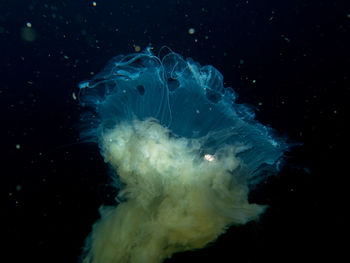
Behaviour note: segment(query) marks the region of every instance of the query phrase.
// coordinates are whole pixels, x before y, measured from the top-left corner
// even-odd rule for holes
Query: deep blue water
[[[198,262],[209,259],[216,262],[292,262],[306,260],[313,263],[329,254],[340,257],[346,248],[340,241],[345,224],[344,208],[345,204],[347,171],[348,145],[348,112],[350,58],[349,53],[350,9],[345,1],[307,0],[193,1],[173,0],[137,1],[131,0],[111,1],[81,1],[10,1],[0,0],[0,51],[1,163],[1,201],[5,201],[2,211],[4,252],[12,257],[11,263],[32,260],[39,262],[78,262],[84,240],[98,216],[97,210],[101,203],[112,204],[115,191],[109,186],[108,171],[96,145],[80,143],[78,126],[81,108],[72,95],[77,93],[79,82],[100,71],[109,59],[116,55],[135,52],[135,48],[153,47],[156,54],[163,45],[200,63],[214,65],[224,76],[225,86],[231,86],[239,95],[239,102],[245,103],[255,109],[258,120],[301,145],[293,149],[286,158],[286,165],[279,177],[271,178],[250,195],[253,201],[271,206],[259,222],[231,229],[214,244],[203,250],[179,254],[165,262]],[[194,35],[188,32],[191,28],[195,29]]]

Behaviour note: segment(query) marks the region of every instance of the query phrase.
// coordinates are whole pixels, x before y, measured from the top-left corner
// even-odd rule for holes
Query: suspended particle
[[[37,35],[36,31],[32,28],[30,23],[27,23],[26,27],[24,27],[22,28],[20,33],[21,37],[24,41],[31,42],[35,41],[37,37]],[[30,26],[27,25],[29,24]]]
[[[195,33],[195,29],[194,28],[190,28],[188,31],[189,34],[191,35]]]

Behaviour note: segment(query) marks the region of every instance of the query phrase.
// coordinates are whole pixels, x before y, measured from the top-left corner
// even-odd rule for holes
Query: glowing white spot
[[[204,157],[207,161],[212,162],[215,160],[214,156],[210,154],[205,154]]]
[[[94,7],[97,6],[97,2],[93,1],[92,4]]]
[[[72,94],[73,99],[76,100],[77,100],[77,97],[74,91]]]
[[[20,149],[21,147],[21,145],[20,144],[16,144],[15,148],[16,146],[16,149]]]
[[[32,27],[32,24],[29,22],[27,22],[26,25],[29,29],[30,28]]]

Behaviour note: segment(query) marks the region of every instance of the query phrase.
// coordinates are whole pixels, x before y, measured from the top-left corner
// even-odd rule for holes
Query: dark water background
[[[203,250],[178,254],[166,262],[200,262],[206,260],[210,262],[316,262],[329,255],[335,263],[345,253],[346,220],[344,211],[348,210],[346,181],[349,176],[349,128],[344,127],[348,124],[350,59],[349,53],[350,9],[348,1],[304,0],[231,0],[202,1],[168,0],[121,0],[89,1],[78,0],[70,1],[12,1],[0,0],[0,49],[1,185],[1,220],[2,258],[10,257],[6,262],[77,262],[84,240],[98,216],[97,210],[101,203],[112,203],[115,192],[108,184],[108,172],[96,146],[80,143],[77,127],[81,109],[72,94],[77,92],[77,84],[102,69],[108,60],[114,56],[134,52],[137,47],[153,46],[155,53],[164,45],[186,57],[191,57],[202,64],[212,64],[223,73],[226,86],[232,86],[240,95],[239,100],[256,108],[257,118],[265,124],[274,127],[277,131],[302,144],[288,154],[287,165],[279,177],[271,178],[252,194],[251,200],[271,206],[259,222],[231,229],[215,243]],[[195,29],[195,34],[189,34],[190,27]]]

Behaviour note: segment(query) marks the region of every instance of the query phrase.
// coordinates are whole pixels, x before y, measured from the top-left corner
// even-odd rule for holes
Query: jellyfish
[[[100,206],[100,216],[87,239],[82,258],[82,263],[160,263],[178,252],[202,248],[214,241],[231,226],[244,224],[257,219],[266,210],[266,206],[248,202],[249,192],[268,176],[278,172],[281,160],[288,147],[285,138],[277,136],[273,130],[255,120],[254,112],[244,105],[236,102],[236,94],[232,88],[223,86],[223,75],[211,65],[202,66],[190,58],[186,59],[174,52],[170,51],[162,57],[154,55],[149,47],[143,52],[115,57],[108,64],[105,69],[90,80],[80,83],[79,101],[85,110],[82,116],[82,136],[84,140],[96,142],[105,161],[112,171],[113,185],[118,188],[115,206]]]

